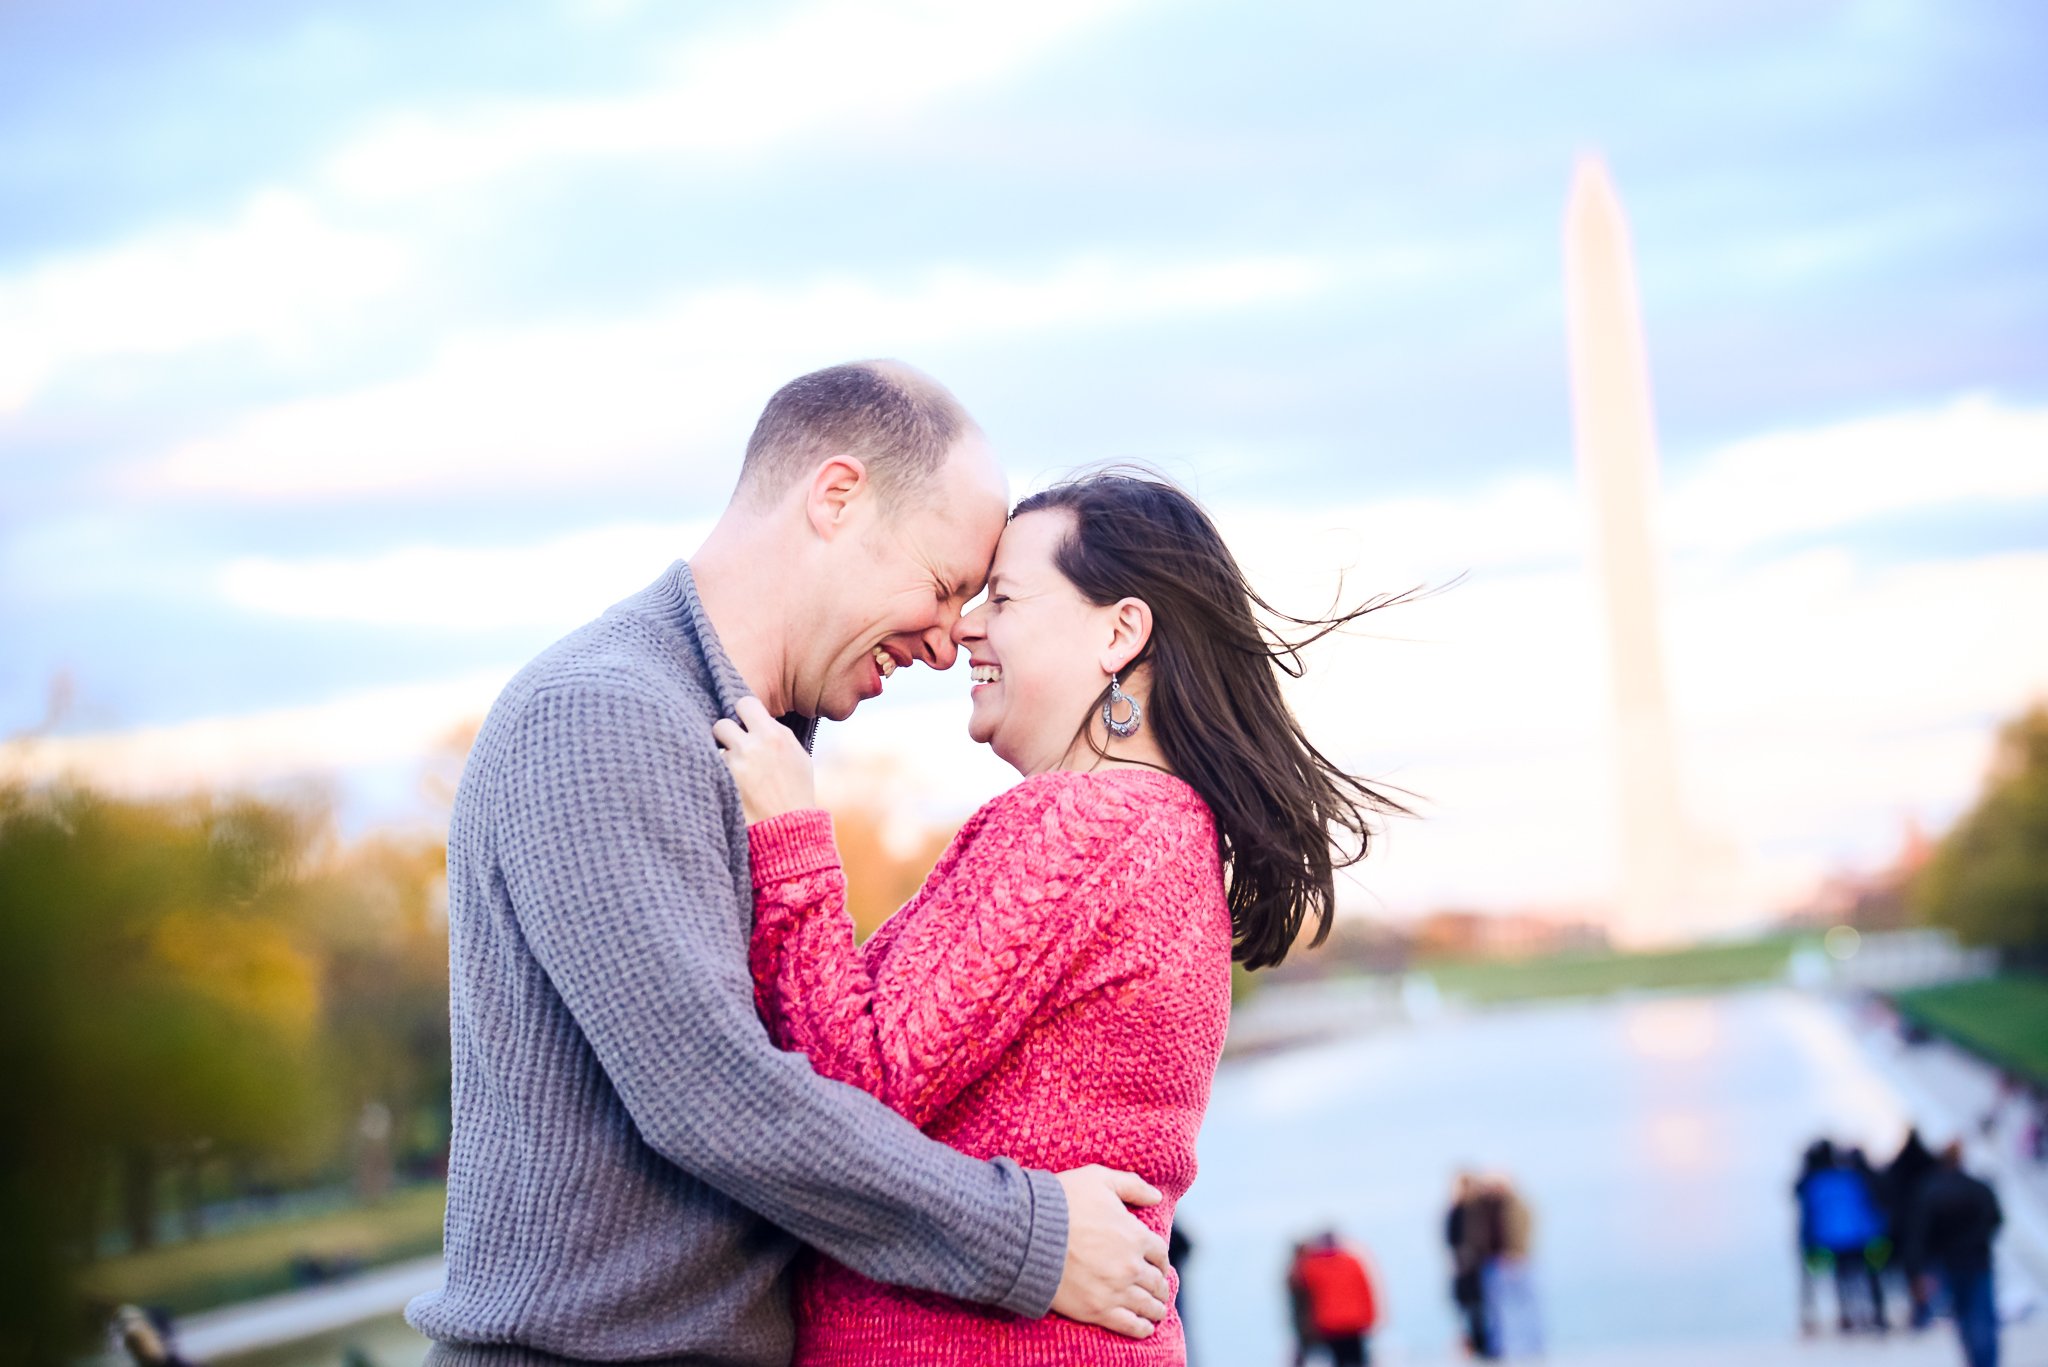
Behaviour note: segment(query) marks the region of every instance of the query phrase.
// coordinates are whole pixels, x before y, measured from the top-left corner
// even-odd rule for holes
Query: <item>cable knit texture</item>
[[[443,1363],[505,1364],[573,1359],[779,1367],[792,1350],[788,1271],[801,1239],[875,1276],[1043,1315],[1059,1282],[1066,1239],[1065,1196],[1052,1175],[969,1158],[927,1138],[868,1095],[816,1075],[801,1058],[773,1047],[756,1012],[747,961],[751,906],[745,818],[709,728],[747,692],[704,617],[687,566],[677,563],[655,584],[549,649],[506,686],[477,737],[454,806],[448,862],[454,1122],[445,1235],[446,1285],[407,1308]]]
[[[857,949],[828,815],[794,811],[750,828],[756,915],[751,954],[759,1010],[777,1044],[806,1054],[820,1073],[858,1085],[943,1142],[975,1156],[1007,1155],[1026,1165],[1058,1171],[1095,1162],[1136,1172],[1163,1190],[1165,1202],[1138,1215],[1162,1236],[1195,1173],[1195,1142],[1228,1025],[1231,931],[1213,823],[1204,802],[1181,780],[1149,770],[1123,769],[1035,776],[986,805],[962,829],[915,898]],[[808,1259],[798,1274],[797,1363],[853,1366],[1182,1363],[1186,1353],[1177,1314],[1141,1342],[1056,1317],[1033,1321],[938,1296],[882,1285],[826,1258]]]

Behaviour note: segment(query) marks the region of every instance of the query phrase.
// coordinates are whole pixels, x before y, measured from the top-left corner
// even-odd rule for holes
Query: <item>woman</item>
[[[1399,807],[1332,765],[1306,739],[1279,693],[1278,672],[1300,673],[1298,648],[1260,629],[1251,591],[1208,518],[1187,495],[1155,479],[1100,474],[1030,497],[1017,508],[992,563],[986,598],[954,631],[974,673],[969,731],[1025,776],[968,820],[915,898],[857,949],[828,816],[815,809],[808,757],[781,726],[717,724],[748,815],[757,919],[751,951],[759,1008],[779,1046],[805,1053],[820,1073],[865,1088],[935,1137],[965,1152],[1054,1171],[1094,1162],[1139,1172],[1166,1196],[1137,1216],[1163,1235],[1195,1172],[1195,1142],[1227,1026],[1232,956],[1254,968],[1279,962],[1307,921],[1328,933],[1334,868],[1364,857],[1370,813]],[[1170,1313],[1147,1340],[1132,1340],[1054,1317],[1036,1321],[866,1279],[820,1258],[799,1274],[797,1363],[1176,1364],[1186,1357],[1178,1319]],[[1285,618],[1319,637],[1376,604],[1328,621]]]

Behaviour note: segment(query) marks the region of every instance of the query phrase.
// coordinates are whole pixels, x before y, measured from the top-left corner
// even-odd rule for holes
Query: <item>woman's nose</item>
[[[963,647],[983,637],[982,616],[983,608],[978,607],[970,611],[963,613],[956,621],[950,634],[953,643]]]

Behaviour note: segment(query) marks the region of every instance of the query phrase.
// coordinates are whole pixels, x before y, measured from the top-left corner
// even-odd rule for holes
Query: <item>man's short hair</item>
[[[737,495],[757,507],[767,506],[828,457],[845,454],[861,459],[884,507],[893,510],[917,503],[959,438],[977,428],[958,401],[940,384],[905,364],[887,360],[870,360],[837,365],[801,376],[780,388],[767,403],[746,448]]]

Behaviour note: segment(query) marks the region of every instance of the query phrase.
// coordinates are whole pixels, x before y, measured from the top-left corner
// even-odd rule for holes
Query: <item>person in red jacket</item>
[[[1298,1329],[1303,1347],[1296,1360],[1301,1361],[1310,1346],[1327,1349],[1333,1367],[1362,1367],[1370,1361],[1370,1336],[1379,1316],[1373,1281],[1362,1256],[1342,1244],[1333,1230],[1298,1248],[1289,1273],[1289,1289],[1298,1311]]]

